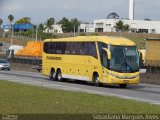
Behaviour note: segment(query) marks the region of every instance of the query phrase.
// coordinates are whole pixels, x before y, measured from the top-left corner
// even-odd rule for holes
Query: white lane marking
[[[160,85],[156,85],[146,84],[139,84],[139,85],[152,87],[156,87],[160,88]]]
[[[129,90],[128,89],[124,90],[119,89],[118,91],[131,93],[139,93],[137,91],[133,91]]]
[[[28,82],[24,81],[21,81],[21,78],[14,77],[14,79],[17,79],[15,80],[14,81],[12,76],[11,78],[12,80],[6,80],[9,81],[13,81],[22,83],[26,84],[25,83],[27,84],[41,86],[39,85],[45,86],[46,86],[46,87],[50,85],[50,86],[54,86],[59,88],[57,89],[62,89],[63,87],[63,90],[67,90],[69,91],[74,90],[78,90],[80,92],[84,91],[84,92],[92,94],[97,94],[101,95],[114,96],[126,99],[134,100],[138,101],[147,102],[154,104],[160,104],[160,101],[156,101],[147,99],[140,98],[136,98],[122,95],[118,95],[116,94],[103,92],[92,90],[85,89],[81,88],[73,87],[62,85],[57,85],[57,84],[55,85],[51,84],[53,85],[46,83],[48,84],[42,84],[42,80],[41,82],[35,81],[33,84],[33,80],[29,82],[28,80]],[[24,79],[27,80],[29,79]],[[5,77],[6,79],[6,76]]]
[[[25,76],[26,74],[26,77],[30,76],[30,77],[34,76],[41,77],[45,77],[40,73],[35,73],[37,72],[33,73],[35,72],[29,72],[21,71],[13,70],[15,71],[10,70],[12,71],[1,71],[1,73],[7,73],[7,72],[12,75],[13,73],[13,76],[18,75],[21,75],[22,72],[22,76],[23,74]],[[17,73],[18,73],[19,74],[17,74]]]
[[[70,88],[66,90],[68,90],[72,89],[77,90],[85,91],[86,93],[97,94],[101,95],[114,96],[127,99],[139,101],[152,103],[153,104],[160,104],[160,101],[156,101],[147,99],[137,98],[127,96],[114,94],[112,93],[101,92],[99,91],[91,90],[80,88],[66,86],[60,85],[56,85],[64,88]]]
[[[15,70],[11,70],[12,72],[17,73],[23,73],[27,74],[25,73],[32,74],[40,74],[41,76],[41,73],[34,72],[24,71]]]
[[[159,94],[149,93],[149,95],[156,96],[156,97],[160,97],[160,94],[158,95]]]

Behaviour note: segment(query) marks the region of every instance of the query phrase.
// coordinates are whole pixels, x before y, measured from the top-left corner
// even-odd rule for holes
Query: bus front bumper
[[[121,78],[117,76],[118,77],[113,76],[109,76],[109,83],[116,84],[138,84],[139,82],[139,78],[140,80],[139,75],[136,76],[130,77],[126,78],[128,77],[124,78],[126,77],[122,78],[121,76]]]

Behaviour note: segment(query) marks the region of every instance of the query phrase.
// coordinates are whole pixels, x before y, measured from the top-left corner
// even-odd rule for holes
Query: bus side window
[[[50,43],[49,42],[45,42],[43,46],[43,50],[45,53],[49,53],[50,45]]]
[[[108,56],[106,51],[102,50],[101,61],[102,65],[106,68],[108,68]]]
[[[95,42],[89,42],[87,46],[88,54],[96,58],[97,58],[96,46]]]
[[[86,47],[87,43],[88,42],[79,42],[79,51],[80,55],[88,55],[87,50],[87,45]]]
[[[66,44],[65,54],[69,54],[70,52],[70,48],[71,44],[72,43],[68,42]]]

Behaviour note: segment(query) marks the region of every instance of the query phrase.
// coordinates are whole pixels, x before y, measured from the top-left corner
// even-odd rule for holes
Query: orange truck
[[[26,47],[25,47],[17,52],[16,55],[16,56],[31,57],[41,57],[42,55],[42,46],[43,42],[39,42],[31,41],[32,42],[28,42]]]
[[[145,65],[147,69],[148,72],[153,72],[151,73],[156,72],[156,73],[160,72],[160,38],[146,38],[145,41],[146,39],[146,44],[145,59]]]

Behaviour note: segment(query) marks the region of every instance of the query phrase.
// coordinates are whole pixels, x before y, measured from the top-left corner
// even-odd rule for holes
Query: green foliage
[[[129,31],[130,27],[129,25],[124,25],[123,27],[123,31]]]
[[[55,34],[49,33],[39,33],[38,36],[38,38],[41,38],[42,40],[55,38],[59,37]]]
[[[80,23],[80,21],[76,18],[74,18],[70,20],[64,17],[63,16],[62,20],[59,21],[59,24],[62,24],[62,30],[64,33],[75,32],[73,31],[77,32],[78,31],[78,27]]]
[[[10,23],[14,20],[14,16],[13,15],[9,15],[8,18],[8,19]]]
[[[17,24],[31,24],[31,18],[27,17],[24,17],[16,21]]]
[[[52,25],[54,25],[55,21],[55,19],[53,18],[49,18],[48,20],[47,18],[46,25],[45,23],[47,30],[48,28],[48,34],[50,29],[51,31],[53,29]]]
[[[118,14],[115,12],[111,12],[107,17],[107,19],[119,19],[120,18]]]
[[[119,20],[116,24],[115,29],[116,27],[116,31],[129,31],[129,25],[125,24],[127,25],[124,24],[122,20]]]
[[[78,32],[78,26],[80,25],[80,21],[76,18],[72,18],[74,19],[71,19],[70,23],[71,21],[71,31],[74,31],[75,29],[75,32]]]
[[[0,17],[0,28],[1,26],[3,22],[3,21]]]
[[[143,20],[148,21],[153,21],[149,18],[146,18]]]
[[[14,83],[0,80],[0,108],[0,113],[11,114],[125,114],[159,114],[160,112],[160,106],[158,105],[149,104],[130,100],[122,99],[115,97],[111,97],[103,96],[92,94],[88,94],[76,92],[71,92],[59,90],[52,89],[41,87],[37,87],[33,86]]]
[[[42,33],[45,29],[44,25],[42,23],[38,25],[38,32],[41,32]]]
[[[64,33],[71,32],[71,24],[69,20],[67,18],[63,17],[62,20],[60,20],[59,24],[62,24],[62,30]]]
[[[38,39],[44,40],[45,39],[57,38],[57,35],[56,34],[48,33],[38,32],[38,36],[37,34]],[[15,35],[28,37],[33,38],[37,37],[36,36],[35,32],[32,30],[27,30],[29,31],[21,32],[16,32]]]
[[[85,33],[81,33],[78,35],[82,36],[85,36]]]
[[[117,31],[122,30],[124,25],[123,21],[119,20],[116,24],[115,28],[116,28]]]

